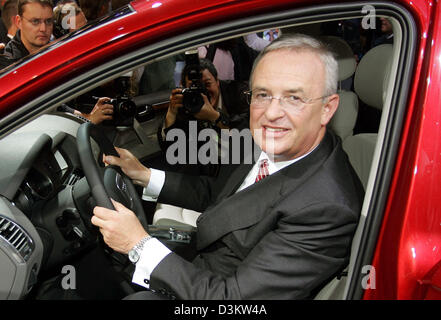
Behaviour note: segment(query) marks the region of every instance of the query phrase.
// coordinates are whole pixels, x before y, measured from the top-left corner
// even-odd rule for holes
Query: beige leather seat
[[[190,225],[196,227],[196,221],[200,213],[195,211],[174,206],[171,205],[158,203],[156,209],[153,219],[153,225],[164,225],[173,226]]]
[[[331,129],[344,141],[348,137],[353,135],[353,131],[356,123],[358,112],[358,97],[353,91],[342,89],[342,82],[349,79],[353,76],[356,69],[356,60],[353,51],[346,41],[338,37],[332,36],[326,36],[319,39],[328,44],[335,53],[339,69],[338,78],[339,84],[338,93],[340,97],[339,107],[327,127]]]
[[[392,52],[393,46],[390,44],[385,44],[373,48],[367,52],[358,65],[355,73],[354,82],[354,89],[360,99],[369,106],[382,110],[386,93],[386,87],[390,73]],[[359,176],[364,187],[366,189],[368,179],[377,139],[377,133],[363,133],[347,137],[343,142],[343,148],[347,153],[352,165]]]
[[[362,101],[372,107],[382,110],[387,92],[388,78],[390,74],[391,68],[393,46],[389,44],[372,48],[362,59],[356,69],[354,81],[354,90]],[[358,175],[365,189],[367,185],[377,140],[377,133],[363,133],[349,136],[343,142],[343,147],[347,153],[350,161]],[[331,281],[316,295],[315,300],[341,299],[344,295],[347,277],[340,278],[336,277]],[[359,231],[363,229],[359,225],[354,238],[360,237]],[[364,219],[362,214],[360,222]],[[344,271],[347,272],[348,268]]]

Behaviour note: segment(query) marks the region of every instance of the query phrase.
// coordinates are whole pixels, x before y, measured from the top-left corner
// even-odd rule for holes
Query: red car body
[[[373,236],[373,248],[369,264],[375,268],[375,288],[352,294],[351,298],[376,299],[441,299],[441,110],[440,106],[441,60],[441,7],[437,1],[414,0],[408,1],[394,1],[407,10],[415,21],[417,40],[410,85],[396,159],[391,159],[393,170],[386,194],[386,198],[383,213],[377,222],[381,226]],[[187,0],[151,1],[140,0],[130,3],[135,11],[117,19],[113,19],[90,31],[86,28],[80,31],[81,36],[73,37],[59,46],[55,44],[0,77],[0,118],[7,119],[8,115],[45,92],[92,68],[124,54],[168,38],[181,35],[189,31],[232,20],[289,9],[317,6],[321,1],[279,0],[249,0],[245,1],[225,0]],[[330,7],[343,1],[326,1]]]
[[[372,264],[376,268],[378,290],[367,290],[363,298],[370,299],[439,299],[441,284],[441,254],[439,245],[441,226],[441,207],[438,202],[441,191],[439,183],[441,155],[438,144],[441,132],[439,127],[440,107],[439,109],[440,95],[437,83],[441,80],[440,65],[441,49],[439,41],[441,34],[441,12],[438,4],[430,1],[409,1],[406,5],[413,14],[418,26],[419,41],[411,90],[408,100],[408,108],[402,133],[399,151],[379,236]]]

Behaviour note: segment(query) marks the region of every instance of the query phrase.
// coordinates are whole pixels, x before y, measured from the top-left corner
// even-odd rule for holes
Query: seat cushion
[[[201,213],[195,211],[182,208],[166,204],[158,203],[156,209],[153,219],[153,225],[164,225],[175,226],[190,225],[196,227],[196,221]]]

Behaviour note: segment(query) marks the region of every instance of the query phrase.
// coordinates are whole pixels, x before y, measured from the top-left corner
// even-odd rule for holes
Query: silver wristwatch
[[[128,253],[128,257],[130,261],[134,264],[136,264],[138,261],[140,257],[141,252],[146,242],[152,238],[150,235],[148,235],[139,241]]]

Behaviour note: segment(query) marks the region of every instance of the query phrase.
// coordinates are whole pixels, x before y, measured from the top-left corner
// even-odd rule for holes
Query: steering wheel
[[[142,202],[130,178],[126,176],[118,166],[111,166],[99,167],[97,161],[102,163],[102,159],[96,159],[92,149],[91,137],[96,143],[105,155],[119,156],[113,145],[100,128],[90,122],[86,122],[79,127],[77,133],[77,147],[81,164],[87,181],[91,190],[92,195],[98,206],[104,207],[108,209],[115,210],[110,198],[119,202],[134,212],[145,229],[149,226],[143,209]]]

